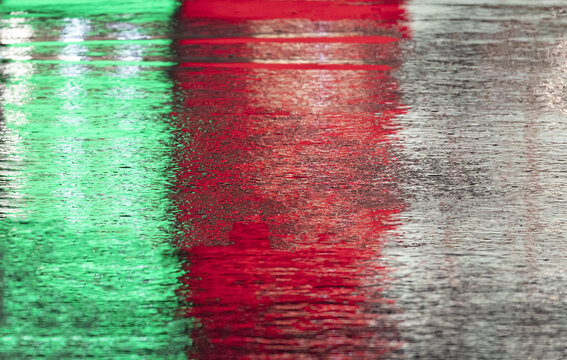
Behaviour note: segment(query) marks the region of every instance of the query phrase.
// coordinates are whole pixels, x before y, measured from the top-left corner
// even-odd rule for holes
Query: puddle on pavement
[[[425,2],[276,1],[269,8],[261,1],[125,1],[118,5],[70,0],[50,5],[35,0],[9,1],[0,5],[1,76],[0,101],[0,251],[1,261],[0,354],[9,358],[66,358],[315,359],[564,358],[567,304],[564,291],[567,224],[562,213],[566,199],[565,150],[567,15],[557,0],[528,5],[512,0],[489,6],[477,1]]]

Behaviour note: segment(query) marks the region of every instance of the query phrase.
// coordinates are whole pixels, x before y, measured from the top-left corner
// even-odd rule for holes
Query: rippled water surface
[[[0,28],[3,85],[1,96],[2,108],[0,128],[0,233],[2,257],[2,297],[0,337],[0,351],[2,359],[73,358],[150,359],[183,358],[183,350],[189,343],[184,333],[185,323],[173,318],[178,305],[175,293],[180,267],[170,242],[174,224],[169,215],[173,208],[168,186],[173,178],[172,133],[167,118],[172,102],[172,83],[165,68],[145,58],[169,54],[168,44],[152,40],[149,36],[167,34],[175,4],[148,6],[145,1],[131,1],[117,8],[105,2],[88,5],[73,1],[66,5],[38,6],[46,2],[4,2]]]
[[[556,359],[567,358],[566,237],[567,135],[567,8],[560,0],[528,1],[281,1],[174,0],[105,2],[6,0],[0,5],[0,260],[0,358],[199,359]]]

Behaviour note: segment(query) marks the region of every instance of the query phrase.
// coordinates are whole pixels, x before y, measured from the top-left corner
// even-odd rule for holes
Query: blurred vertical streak
[[[177,177],[178,226],[181,234],[177,243],[185,259],[182,295],[190,306],[184,314],[194,319],[190,359],[273,359],[354,358],[369,359],[402,357],[400,334],[390,315],[398,311],[393,300],[382,297],[382,290],[389,285],[388,268],[381,260],[381,246],[398,226],[397,215],[405,206],[396,186],[397,161],[392,154],[398,127],[396,116],[406,111],[392,73],[400,64],[399,42],[408,36],[403,2],[303,1],[271,1],[269,5],[258,1],[184,1],[180,12],[176,48],[182,66],[174,71],[179,103],[172,115],[177,126],[181,146],[175,155],[179,166]]]
[[[4,112],[4,108],[6,87],[6,67],[7,61],[6,56],[8,52],[6,45],[5,35],[2,31],[0,34],[0,221],[2,221],[10,207],[10,173],[8,165],[9,158],[10,136],[7,126]],[[5,269],[4,265],[5,257],[5,246],[7,233],[4,231],[0,231],[0,326],[5,325],[6,318],[5,309]],[[1,10],[0,12],[0,19],[3,18]],[[0,5],[3,3],[0,0]]]
[[[5,140],[3,135],[4,131],[5,123],[3,111],[3,97],[5,86],[3,71],[3,65],[5,60],[2,56],[0,59],[0,149],[3,147]],[[5,319],[4,310],[4,266],[3,268],[4,251],[3,246],[0,245],[0,327],[4,324]],[[0,199],[4,196],[5,191],[4,186],[4,179],[0,176]],[[0,53],[3,53],[2,49],[5,45],[0,37]],[[0,150],[0,159],[4,156]],[[0,243],[4,242],[0,237]],[[0,6],[3,2],[0,0]],[[0,218],[2,215],[0,212]],[[1,165],[2,160],[0,160]]]

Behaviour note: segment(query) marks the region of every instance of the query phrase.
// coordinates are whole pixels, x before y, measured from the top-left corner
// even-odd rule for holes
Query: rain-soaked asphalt
[[[6,0],[0,6],[0,76],[0,358],[209,359],[567,359],[567,216],[567,7],[561,0],[525,1],[299,1],[220,0],[103,2]]]

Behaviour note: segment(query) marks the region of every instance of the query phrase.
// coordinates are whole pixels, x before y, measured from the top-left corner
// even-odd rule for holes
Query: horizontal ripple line
[[[395,42],[400,39],[386,36],[341,36],[331,37],[327,36],[325,37],[251,37],[216,38],[184,39],[179,41],[180,45],[201,44],[236,44],[259,43],[344,43],[367,44],[382,44]]]
[[[78,64],[100,66],[144,66],[149,67],[172,66],[177,65],[177,62],[159,61],[133,61],[111,60],[64,60],[42,59],[29,59],[23,60],[9,59],[5,59],[6,61],[16,63],[23,63],[46,64]]]
[[[387,65],[373,64],[332,64],[310,63],[258,63],[254,62],[238,63],[214,63],[194,62],[180,63],[180,67],[195,67],[216,68],[235,69],[233,68],[246,69],[257,69],[280,70],[365,70],[386,71],[391,70],[391,67]]]
[[[122,40],[118,39],[98,39],[96,40],[89,40],[67,41],[33,41],[12,43],[4,44],[8,47],[28,47],[32,46],[36,47],[41,46],[63,46],[80,44],[83,45],[121,45],[132,44],[155,45],[170,45],[173,40],[167,39],[126,39]]]

